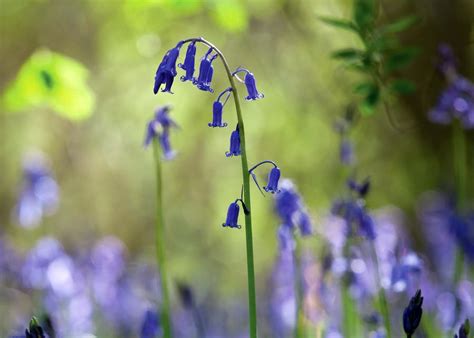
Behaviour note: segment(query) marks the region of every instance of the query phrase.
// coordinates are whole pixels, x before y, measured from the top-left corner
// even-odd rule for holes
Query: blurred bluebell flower
[[[207,123],[209,127],[226,127],[228,123],[222,122],[223,108],[224,106],[227,102],[229,98],[232,88],[230,87],[225,89],[222,93],[220,93],[216,100],[213,104],[213,120],[211,123]],[[225,95],[226,93],[227,95],[224,101],[222,103],[221,100],[222,96]]]
[[[157,109],[155,116],[152,120],[148,122],[146,132],[144,144],[145,148],[151,143],[154,138],[157,138],[159,142],[162,149],[164,159],[169,160],[173,158],[176,154],[176,152],[172,150],[169,139],[170,133],[169,131],[171,127],[177,127],[177,125],[169,116],[170,106],[164,106]]]
[[[277,193],[281,191],[278,189],[278,185],[281,173],[280,174],[280,169],[277,167],[273,167],[275,168],[272,168],[268,176],[268,178],[267,185],[262,188],[267,192],[273,193]]]
[[[458,62],[457,62],[456,58],[452,49],[448,44],[443,43],[438,46],[437,52],[438,50],[438,58],[437,69],[443,74],[451,73],[456,71]]]
[[[450,124],[455,119],[459,119],[464,129],[474,129],[474,85],[468,80],[460,76],[458,76],[441,94],[435,107],[432,108],[429,112],[429,118],[433,123],[444,124]]]
[[[239,201],[236,201],[232,203],[229,206],[225,223],[222,224],[223,227],[237,228],[241,229],[241,225],[238,225],[238,220],[240,208],[237,202]]]
[[[243,81],[247,89],[247,91],[248,95],[244,98],[247,100],[256,100],[264,97],[263,93],[259,93],[256,87],[256,81],[254,75],[248,70],[244,68],[240,67],[233,72],[234,76],[240,72],[245,72],[245,76],[244,81]]]
[[[466,319],[464,323],[460,326],[458,333],[454,335],[454,338],[469,338],[470,328],[470,324],[469,319]]]
[[[344,138],[341,142],[340,147],[340,155],[339,153],[341,163],[345,165],[352,165],[355,161],[355,155],[353,146],[350,140]]]
[[[353,179],[349,179],[347,183],[347,187],[348,186],[350,190],[355,192],[361,197],[365,197],[368,193],[370,189],[370,181],[368,178],[366,179],[360,183]]]
[[[212,64],[214,60],[218,57],[218,54],[211,55],[213,48],[210,48],[201,60],[199,73],[198,78],[193,80],[193,84],[197,85],[197,88],[204,91],[208,91],[212,93],[214,90],[210,87],[211,85],[213,74],[214,69]]]
[[[228,152],[226,152],[226,156],[228,157],[235,156],[239,156],[241,153],[241,147],[240,138],[239,127],[237,123],[236,129],[231,133],[230,142],[230,148]]]
[[[186,74],[180,78],[182,82],[187,81],[193,81],[193,79],[195,67],[196,41],[192,41],[188,46],[185,57],[184,64],[178,64],[178,65],[181,69],[185,70]]]
[[[193,292],[190,286],[184,283],[177,283],[177,288],[179,297],[184,307],[190,309],[194,306],[194,299]]]
[[[371,240],[375,239],[376,236],[374,228],[374,224],[372,219],[365,209],[364,202],[363,200],[345,199],[341,200],[337,200],[333,203],[331,211],[334,215],[340,216],[345,220],[346,226],[347,235],[352,236],[356,233],[353,231],[357,230],[358,234],[362,235],[366,237]]]
[[[421,290],[418,290],[414,296],[410,300],[409,305],[405,309],[403,313],[403,326],[404,330],[407,335],[407,338],[409,338],[413,335],[420,323],[422,317],[423,309],[422,311],[423,298],[421,294]]]
[[[305,206],[301,197],[296,189],[295,185],[289,179],[283,179],[280,184],[280,192],[275,195],[275,210],[281,220],[282,224],[292,228],[298,227],[302,236],[307,236],[312,234],[312,220]]]
[[[59,202],[59,188],[48,167],[46,158],[40,153],[32,153],[26,155],[23,166],[23,182],[16,208],[16,214],[19,224],[26,228],[33,228],[38,226],[44,216],[53,214],[57,209]]]
[[[180,41],[175,47],[171,49],[166,53],[157,69],[155,76],[154,89],[154,93],[157,94],[162,84],[165,84],[165,88],[161,92],[168,92],[172,93],[171,89],[174,79],[177,74],[176,69],[176,62],[179,55],[180,48],[183,44],[183,41]]]
[[[391,285],[392,289],[396,292],[402,292],[406,290],[410,281],[412,277],[416,277],[421,275],[422,268],[422,264],[421,260],[416,253],[411,252],[402,256],[393,266],[391,274]]]
[[[140,333],[140,338],[157,338],[160,330],[159,322],[159,318],[156,312],[151,310],[147,310],[144,317],[141,328]]]

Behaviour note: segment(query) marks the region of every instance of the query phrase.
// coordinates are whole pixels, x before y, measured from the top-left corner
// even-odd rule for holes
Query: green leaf
[[[364,32],[372,29],[377,15],[377,6],[375,0],[355,0],[353,10],[353,18],[356,24],[361,31]]]
[[[372,82],[363,82],[358,84],[353,89],[355,94],[362,95],[367,95],[375,89],[373,88],[377,85]]]
[[[385,65],[385,68],[387,72],[400,69],[405,67],[411,63],[419,53],[419,49],[415,47],[409,47],[399,50],[395,51],[388,56],[387,61]]]
[[[379,86],[373,83],[369,83],[371,84],[366,84],[366,86],[364,86],[365,96],[361,103],[359,104],[359,108],[363,115],[370,115],[374,112],[377,105],[380,99],[380,90]]]
[[[419,21],[418,17],[414,15],[410,16],[408,16],[403,18],[393,23],[382,26],[379,30],[380,34],[394,33],[398,33],[403,31],[409,28]]]
[[[6,109],[13,112],[31,109],[40,106],[45,106],[50,108],[63,117],[73,120],[81,120],[91,116],[95,103],[95,98],[94,94],[87,84],[88,70],[76,60],[57,53],[46,50],[39,50],[32,55],[22,66],[19,71],[16,78],[7,88],[2,99],[2,103]]]
[[[334,27],[340,28],[348,30],[355,32],[358,32],[357,27],[353,22],[346,20],[345,20],[334,18],[320,16],[319,19],[323,22]]]
[[[347,49],[342,49],[335,51],[331,53],[331,57],[337,59],[342,59],[348,61],[352,61],[361,60],[365,57],[365,52],[363,51],[352,48],[345,48]]]
[[[410,94],[416,91],[416,86],[412,81],[405,79],[398,79],[393,81],[389,84],[390,91],[391,90],[401,95]]]

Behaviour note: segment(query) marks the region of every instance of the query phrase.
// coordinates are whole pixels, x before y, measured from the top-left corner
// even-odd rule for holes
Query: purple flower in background
[[[465,129],[470,129],[474,128],[474,85],[468,80],[460,76],[458,76],[441,94],[435,107],[432,108],[429,113],[429,118],[431,122],[439,124],[450,124],[455,119],[459,119]]]
[[[349,179],[347,183],[348,188],[352,191],[357,193],[360,197],[365,197],[368,193],[370,189],[370,180],[366,179],[360,183],[352,179]]]
[[[231,133],[230,142],[230,148],[228,152],[226,152],[226,157],[239,156],[241,153],[241,145],[240,140],[239,127],[237,123],[236,129]]]
[[[244,98],[247,100],[256,100],[264,97],[263,93],[259,93],[256,87],[256,81],[254,75],[249,70],[240,67],[235,70],[232,75],[235,76],[240,72],[245,72],[245,76],[244,81],[243,81],[247,89],[247,90],[248,95]]]
[[[340,144],[340,160],[342,164],[347,165],[352,165],[355,161],[355,155],[352,143],[347,139],[343,139]]]
[[[222,122],[223,108],[224,106],[227,102],[230,96],[232,89],[231,87],[225,89],[222,93],[220,93],[217,99],[213,104],[213,120],[211,123],[207,123],[209,127],[226,127],[228,123]],[[224,94],[228,94],[227,95],[225,99],[223,103],[220,100]]]
[[[186,81],[193,81],[193,77],[195,68],[195,63],[196,45],[195,47],[196,41],[192,41],[188,46],[185,57],[184,64],[178,64],[178,68],[179,67],[187,72],[184,76],[181,76],[181,81],[185,82]]]
[[[160,330],[159,323],[159,319],[158,315],[155,311],[149,310],[147,310],[144,317],[140,332],[140,338],[154,338],[158,336]]]
[[[440,73],[444,75],[455,73],[457,70],[458,63],[452,49],[448,44],[443,43],[438,46],[438,59],[437,68]]]
[[[403,313],[403,326],[404,330],[407,335],[407,338],[409,338],[413,335],[420,323],[422,317],[423,309],[422,311],[423,298],[421,294],[421,290],[418,290],[414,296],[410,300],[409,305],[405,309]]]
[[[176,62],[179,55],[180,49],[184,42],[180,41],[176,46],[168,51],[165,55],[156,72],[155,76],[154,89],[154,93],[157,94],[162,84],[165,84],[165,88],[161,92],[167,92],[172,93],[171,89],[174,79],[177,74],[176,69]]]
[[[212,93],[214,90],[210,87],[211,85],[213,74],[214,69],[212,64],[214,60],[218,57],[218,54],[211,55],[213,48],[210,48],[201,60],[199,73],[198,78],[193,80],[193,84],[197,86],[197,88],[204,91],[208,91]]]
[[[312,234],[312,220],[303,202],[301,197],[297,191],[295,186],[289,179],[283,179],[280,184],[280,192],[275,195],[275,209],[283,224],[291,228],[298,227],[302,236],[306,236]]]
[[[171,126],[177,128],[178,126],[169,116],[170,106],[164,106],[157,109],[155,113],[155,117],[150,121],[147,126],[144,144],[145,147],[149,146],[153,139],[157,138],[159,142],[163,152],[163,157],[165,160],[169,160],[175,157],[176,152],[172,150],[169,139]]]
[[[341,216],[345,220],[346,226],[347,235],[350,236],[354,235],[356,230],[360,234],[371,240],[374,240],[376,236],[373,221],[371,217],[367,212],[365,208],[364,201],[360,199],[356,200],[352,199],[344,199],[340,200],[336,200],[333,204],[331,212],[335,215]]]
[[[59,188],[48,167],[46,158],[40,153],[33,153],[26,155],[23,166],[23,182],[16,208],[16,215],[20,225],[26,228],[33,228],[38,226],[44,216],[53,214],[57,209],[59,201]]]

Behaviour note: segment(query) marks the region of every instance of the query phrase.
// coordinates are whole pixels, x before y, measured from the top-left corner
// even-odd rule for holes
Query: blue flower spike
[[[233,88],[229,87],[222,92],[214,103],[213,106],[213,121],[210,123],[208,123],[208,126],[213,128],[217,127],[221,128],[227,126],[227,123],[222,121],[223,108],[230,96],[232,89]],[[220,100],[222,96],[227,93],[227,96],[223,103]]]
[[[198,78],[193,80],[193,84],[197,85],[197,88],[204,91],[208,91],[212,93],[215,91],[210,87],[211,85],[213,74],[213,67],[212,63],[218,56],[218,54],[211,55],[214,48],[210,48],[201,60],[199,73]]]
[[[246,100],[256,100],[264,97],[263,93],[259,93],[256,87],[256,81],[254,75],[249,70],[240,67],[236,69],[236,71],[231,75],[235,76],[240,72],[246,72],[245,77],[243,82],[245,85],[247,89],[248,96],[245,97]]]
[[[419,325],[422,317],[422,311],[423,298],[420,290],[418,290],[414,296],[410,300],[409,305],[405,309],[403,313],[403,324],[404,330],[407,336],[407,338],[411,338],[414,333]]]
[[[464,323],[461,325],[459,329],[458,334],[455,334],[454,338],[469,338],[470,328],[470,323],[468,319],[466,319]]]
[[[165,87],[161,92],[167,92],[172,93],[171,89],[174,79],[177,74],[176,67],[176,62],[179,55],[179,51],[183,44],[183,41],[180,41],[176,46],[168,51],[163,58],[156,72],[155,77],[154,90],[154,94],[157,94],[161,86],[165,83]]]
[[[276,164],[272,161],[270,160],[266,160],[257,164],[251,168],[249,169],[249,173],[252,177],[255,183],[262,194],[263,194],[263,192],[258,183],[258,181],[254,171],[256,168],[266,163],[274,165],[273,166],[273,167],[270,172],[269,171],[267,185],[262,188],[267,192],[274,194],[275,193],[279,193],[278,185],[281,174],[280,170]]]
[[[237,126],[235,130],[231,133],[230,142],[230,148],[228,152],[226,152],[226,157],[239,156],[241,153],[241,147],[240,140],[239,127],[237,123]]]
[[[185,82],[186,81],[193,81],[193,79],[195,67],[196,41],[192,41],[188,46],[186,53],[185,59],[183,64],[178,64],[178,67],[184,70],[185,70],[186,74],[180,77],[181,81]]]

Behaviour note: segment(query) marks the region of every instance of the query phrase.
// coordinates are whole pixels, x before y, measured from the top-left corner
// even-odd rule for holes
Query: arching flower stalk
[[[256,100],[264,97],[258,92],[254,75],[248,70],[240,67],[232,72],[222,52],[211,43],[203,38],[190,38],[179,42],[176,46],[167,53],[158,67],[155,78],[154,93],[156,94],[164,82],[166,88],[162,91],[172,93],[171,89],[176,72],[175,67],[180,48],[185,44],[189,42],[184,63],[177,65],[187,72],[181,77],[181,81],[191,81],[198,89],[212,93],[214,92],[211,86],[214,72],[213,61],[218,58],[222,61],[229,81],[230,86],[219,95],[213,106],[213,121],[207,125],[211,127],[226,127],[228,123],[222,122],[222,114],[224,106],[232,94],[236,108],[237,120],[236,128],[231,134],[229,151],[225,153],[227,157],[241,157],[243,188],[242,197],[229,205],[226,221],[223,227],[240,228],[237,222],[240,208],[237,202],[241,202],[245,216],[248,288],[249,314],[249,338],[257,338],[257,319],[253,243],[249,171],[248,166],[244,123],[235,79],[245,84],[247,91],[246,100]],[[194,63],[197,43],[205,45],[209,49],[201,59],[198,78],[194,78]],[[263,189],[274,194],[277,190],[279,175],[279,168],[274,169],[270,174],[268,185]],[[164,338],[171,337],[164,325]],[[244,80],[240,79],[237,74],[245,72]],[[161,142],[163,150],[165,148],[166,142]]]

